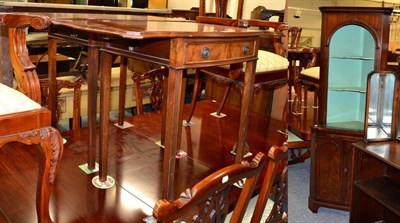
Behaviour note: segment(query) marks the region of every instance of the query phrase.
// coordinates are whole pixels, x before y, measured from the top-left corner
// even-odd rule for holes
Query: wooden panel
[[[250,56],[255,56],[255,41],[253,40],[251,41],[229,42],[227,41],[226,43],[222,42],[216,43],[218,42],[191,42],[187,43],[186,60],[185,64],[199,63],[199,61],[204,61],[210,62],[220,60],[226,60],[240,58],[244,58]]]
[[[167,8],[167,0],[149,0],[148,3],[148,8],[155,9],[163,9]]]

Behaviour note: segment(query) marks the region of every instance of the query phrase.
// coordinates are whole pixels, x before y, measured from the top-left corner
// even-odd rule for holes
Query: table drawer
[[[73,28],[62,26],[54,26],[54,24],[51,28],[50,36],[54,36],[67,40],[77,42],[83,44],[87,44],[87,43],[89,36],[88,32],[80,30],[77,30]]]
[[[256,42],[255,40],[250,40],[246,41],[242,41],[208,42],[190,42],[186,43],[185,64],[204,63],[210,62],[210,63],[218,61],[242,59],[247,57],[251,57],[255,56]]]

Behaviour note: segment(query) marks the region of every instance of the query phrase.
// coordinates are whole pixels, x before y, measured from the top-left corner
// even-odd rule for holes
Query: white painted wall
[[[325,6],[381,6],[381,2],[374,2],[366,0],[288,0],[288,4],[289,8],[288,13],[288,22],[289,26],[298,26],[303,28],[302,34],[303,38],[306,37],[312,37],[312,47],[320,47],[321,14],[318,7]],[[301,17],[297,19],[293,17],[297,7],[302,11]]]
[[[321,14],[318,7],[325,6],[334,6],[336,1],[332,0],[288,0],[288,22],[289,26],[295,26],[302,27],[302,41],[305,41],[306,38],[311,38],[311,47],[320,47],[321,27]],[[294,18],[294,13],[295,15],[296,10],[300,10],[301,14],[299,18]]]
[[[285,0],[245,0],[243,10],[243,18],[250,18],[250,12],[256,7],[261,5],[269,9],[273,9],[280,10],[284,9],[285,5]],[[199,0],[168,0],[168,8],[173,9],[189,9],[192,7],[199,7]],[[228,8],[227,12],[231,17],[236,18],[238,0],[228,0]],[[214,0],[206,0],[206,5],[207,11],[215,11],[214,4]]]
[[[298,26],[303,28],[302,34],[303,38],[311,37],[312,42],[311,47],[320,47],[321,14],[319,10],[319,6],[382,6],[382,2],[375,2],[367,0],[288,0],[288,22],[289,26]],[[250,12],[256,7],[260,5],[264,6],[269,9],[283,10],[285,6],[285,0],[245,0],[243,12],[243,18],[250,18]],[[168,8],[173,9],[189,9],[192,7],[198,7],[199,4],[199,0],[168,0]],[[237,4],[238,0],[228,0],[228,14],[236,19]],[[214,11],[214,0],[206,0],[207,11]],[[302,11],[301,17],[297,19],[293,17],[297,8]],[[391,4],[387,4],[384,6],[391,6]]]

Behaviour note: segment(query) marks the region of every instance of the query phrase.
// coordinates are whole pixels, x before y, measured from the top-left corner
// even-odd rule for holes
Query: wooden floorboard
[[[145,216],[151,215],[154,204],[161,196],[161,186],[163,150],[154,143],[160,139],[161,117],[159,111],[141,116],[126,117],[126,121],[135,125],[129,129],[121,129],[110,124],[110,134],[108,174],[116,180],[116,185],[108,190],[94,188],[92,184],[92,179],[97,173],[87,174],[77,167],[86,162],[87,128],[77,132],[64,132],[63,137],[67,140],[59,171],[51,198],[51,218],[56,222],[141,222]],[[229,153],[236,140],[238,128],[239,109],[227,105],[224,111],[229,116],[219,119],[208,115],[217,108],[218,104],[210,101],[203,101],[197,105],[193,120],[193,124],[189,127],[182,127],[182,149],[188,152],[188,157],[176,160],[175,192],[177,197],[180,193],[214,171],[234,162],[234,156]],[[2,181],[0,188],[0,210],[8,218],[9,222],[36,222],[35,202],[38,150],[33,146],[12,143],[7,145],[0,150],[0,177]],[[284,141],[284,137],[276,131],[280,126],[280,122],[267,119],[259,115],[252,114],[248,131],[248,144],[253,155],[259,151],[267,152],[272,144],[280,144]]]

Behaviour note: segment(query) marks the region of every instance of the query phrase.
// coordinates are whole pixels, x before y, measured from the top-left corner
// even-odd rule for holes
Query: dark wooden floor
[[[51,198],[51,216],[54,221],[63,223],[76,222],[143,222],[143,218],[151,214],[155,202],[160,199],[163,152],[155,143],[160,137],[161,118],[159,111],[141,116],[128,117],[126,120],[135,126],[124,130],[110,125],[109,173],[116,181],[116,185],[109,189],[96,189],[91,182],[96,173],[87,175],[77,166],[86,163],[87,130],[83,129],[79,132],[64,132],[63,137],[68,140],[64,148],[64,152],[59,171]],[[229,153],[234,144],[238,129],[239,109],[226,105],[224,112],[229,116],[219,119],[208,115],[216,110],[218,104],[210,101],[201,101],[197,107],[190,127],[182,127],[182,149],[188,152],[188,157],[176,160],[177,174],[175,178],[175,189],[176,197],[185,189],[216,170],[234,162],[234,156]],[[38,161],[37,149],[32,146],[27,146],[12,143],[7,145],[0,150],[0,210],[8,218],[9,222],[36,222],[35,201],[35,195]],[[252,114],[248,131],[248,143],[253,154],[259,151],[266,151],[274,144],[282,144],[284,137],[276,131],[280,126],[280,122],[268,119],[259,115]]]

